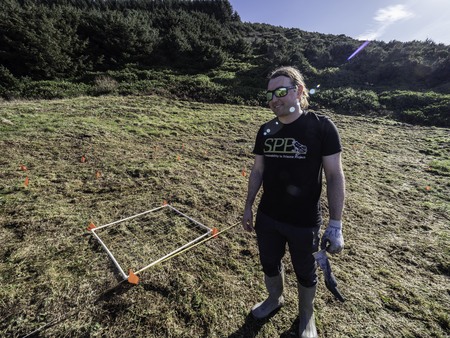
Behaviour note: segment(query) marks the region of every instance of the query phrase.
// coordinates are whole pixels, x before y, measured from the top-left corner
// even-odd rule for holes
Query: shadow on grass
[[[158,286],[156,286],[150,283],[143,283],[141,284],[145,291],[147,291],[156,292],[160,294],[164,297],[169,297],[170,293],[169,289],[164,287]]]
[[[293,322],[291,325],[291,327],[280,335],[280,338],[287,338],[298,337],[298,325],[299,321],[298,316]]]
[[[227,338],[252,338],[256,337],[258,333],[265,324],[270,321],[271,318],[277,314],[280,309],[279,307],[278,309],[274,311],[267,317],[259,320],[254,318],[251,313],[248,314],[242,326],[235,332],[229,335]],[[291,329],[280,337],[292,337],[291,332],[292,326]],[[294,321],[293,327],[296,328],[296,324]]]
[[[117,296],[121,295],[127,292],[132,289],[135,285],[128,283],[127,280],[122,280],[119,282],[114,286],[107,290],[106,290],[94,300],[94,304],[97,304],[101,302],[108,302]]]

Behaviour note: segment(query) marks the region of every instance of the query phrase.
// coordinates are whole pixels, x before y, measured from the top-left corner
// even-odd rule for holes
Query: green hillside
[[[347,59],[363,42],[344,35],[323,34],[262,24],[244,23],[227,0],[106,0],[102,1],[80,0],[5,0],[0,16],[0,95],[4,100],[25,99],[57,99],[81,96],[97,96],[106,94],[139,95],[155,94],[211,103],[244,104],[255,106],[265,106],[264,92],[267,73],[279,65],[294,65],[304,73],[309,89],[317,89],[313,102],[316,108],[332,109],[338,113],[350,115],[377,115],[416,125],[450,127],[450,46],[431,41],[389,42],[373,41],[352,59]]]

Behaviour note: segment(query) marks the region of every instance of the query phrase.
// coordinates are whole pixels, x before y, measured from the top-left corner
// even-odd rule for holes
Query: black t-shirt
[[[265,214],[279,221],[302,227],[315,227],[322,223],[320,204],[320,198],[322,187],[322,157],[337,153],[342,150],[338,132],[334,124],[329,118],[309,112],[304,112],[299,118],[290,124],[283,124],[276,118],[261,126],[258,132],[253,153],[259,155],[264,155],[263,194],[258,209]]]

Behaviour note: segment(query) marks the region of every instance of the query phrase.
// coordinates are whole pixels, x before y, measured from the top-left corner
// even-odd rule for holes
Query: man
[[[287,243],[298,283],[299,301],[299,336],[303,338],[317,337],[313,308],[317,282],[316,265],[313,255],[319,248],[319,232],[322,221],[320,202],[322,183],[322,169],[325,174],[327,185],[327,195],[330,220],[322,238],[322,244],[332,254],[340,252],[344,245],[341,220],[344,203],[345,181],[341,163],[341,143],[336,127],[327,117],[317,115],[305,110],[308,106],[308,93],[301,73],[295,67],[281,67],[272,72],[269,76],[267,95],[268,104],[276,117],[261,127],[257,135],[254,149],[255,159],[248,185],[248,191],[242,223],[245,230],[256,232],[265,285],[269,294],[267,299],[255,305],[251,311],[254,317],[258,319],[264,318],[283,305],[284,271],[282,261]],[[254,227],[252,206],[262,184],[263,190]]]

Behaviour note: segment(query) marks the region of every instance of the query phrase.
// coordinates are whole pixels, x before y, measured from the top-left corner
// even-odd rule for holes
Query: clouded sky
[[[315,32],[338,35],[343,34],[356,39],[365,40],[379,40],[388,42],[394,40],[405,42],[409,41],[430,39],[435,42],[450,45],[450,0],[314,0],[229,0],[233,8],[240,16],[242,21],[263,23],[290,28],[297,28],[310,32]]]

